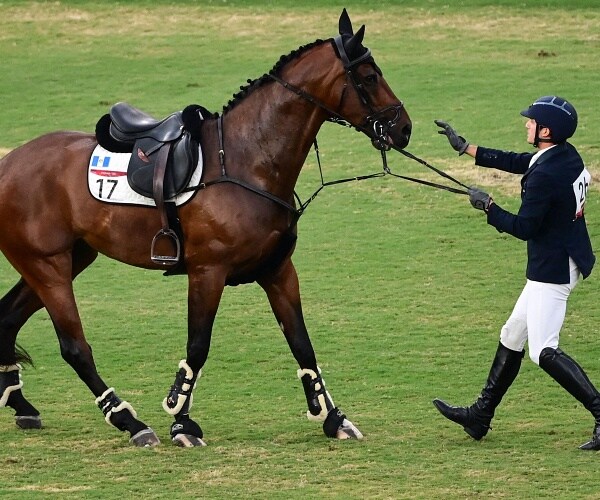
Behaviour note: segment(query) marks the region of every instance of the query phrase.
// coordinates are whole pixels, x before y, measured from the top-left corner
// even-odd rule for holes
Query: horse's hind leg
[[[9,406],[15,410],[16,423],[19,427],[28,429],[35,428],[41,428],[41,421],[38,410],[23,396],[21,389],[23,385],[20,373],[22,364],[34,364],[26,351],[18,346],[16,342],[17,335],[22,327],[34,313],[44,306],[31,287],[21,278],[17,283],[0,301],[0,407]],[[97,253],[83,242],[77,242],[73,250],[72,278],[74,278],[95,260]]]
[[[263,278],[258,282],[266,292],[275,316],[293,354],[300,367],[297,373],[302,383],[305,393],[308,406],[307,417],[311,420],[322,421],[324,433],[329,437],[341,439],[362,439],[363,435],[334,404],[321,376],[321,372],[317,365],[316,357],[303,318],[297,273],[291,261],[287,260],[275,275]]]
[[[9,406],[15,410],[16,423],[19,427],[27,429],[36,428],[41,428],[41,421],[38,410],[26,400],[21,391],[23,385],[20,374],[21,368],[20,363],[31,364],[31,359],[27,353],[16,345],[16,338],[20,329],[32,314],[43,307],[38,297],[22,279],[0,300],[0,407]]]
[[[136,413],[128,403],[120,400],[112,388],[108,388],[98,374],[90,347],[85,339],[73,292],[72,281],[75,276],[89,265],[98,254],[83,242],[77,242],[72,251],[45,258],[20,259],[18,270],[30,286],[32,291],[46,308],[54,326],[59,342],[62,357],[75,371],[96,397],[96,402],[103,412],[107,422],[122,431],[129,431],[132,437],[132,442],[139,446],[158,445],[158,439],[152,430],[142,422],[136,419]]]

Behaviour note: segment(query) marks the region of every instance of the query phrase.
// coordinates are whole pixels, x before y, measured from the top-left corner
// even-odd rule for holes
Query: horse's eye
[[[377,83],[378,77],[376,73],[374,73],[366,76],[365,79],[366,84],[370,85],[374,85]]]

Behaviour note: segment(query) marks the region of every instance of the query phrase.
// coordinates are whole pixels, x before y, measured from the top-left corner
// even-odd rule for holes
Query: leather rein
[[[389,106],[378,112],[374,111],[369,98],[362,85],[356,79],[353,68],[358,65],[369,60],[374,64],[368,49],[362,56],[352,61],[348,60],[340,37],[335,37],[334,42],[338,53],[343,62],[347,77],[351,82],[363,104],[370,108],[371,114],[366,117],[364,125],[353,125],[341,115],[314,96],[271,73],[266,76],[302,98],[324,110],[330,116],[325,120],[365,133],[371,140],[374,147],[379,150],[381,154],[383,170],[379,172],[331,181],[324,181],[318,146],[316,137],[313,142],[321,179],[321,186],[303,203],[295,190],[294,196],[299,205],[299,209],[269,192],[227,174],[225,164],[225,153],[223,133],[223,114],[219,115],[217,121],[219,144],[219,159],[221,170],[221,177],[186,188],[185,192],[200,190],[213,185],[227,182],[240,186],[283,207],[292,214],[293,220],[290,227],[294,225],[309,205],[326,186],[349,182],[381,177],[388,175],[398,178],[459,194],[468,195],[469,187],[446,173],[407,151],[396,146],[387,140],[387,132],[395,125],[400,116],[403,104]],[[460,189],[416,178],[408,177],[393,173],[388,166],[386,153],[390,148],[434,171],[439,175],[466,189]],[[386,121],[380,120],[389,112],[394,112],[393,118]],[[341,108],[347,87],[345,83],[338,109]]]

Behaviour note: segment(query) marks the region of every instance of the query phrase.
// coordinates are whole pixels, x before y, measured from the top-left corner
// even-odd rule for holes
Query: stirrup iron
[[[151,246],[151,259],[154,263],[166,266],[171,266],[176,264],[179,262],[181,250],[181,245],[178,236],[173,230],[169,229],[161,228],[153,238]],[[168,241],[175,251],[175,255],[158,255],[156,252],[156,244],[162,240]]]

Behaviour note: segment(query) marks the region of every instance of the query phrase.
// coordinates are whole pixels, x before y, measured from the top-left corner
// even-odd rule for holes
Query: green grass
[[[586,411],[527,359],[518,378],[498,410],[492,432],[481,442],[473,442],[456,426],[444,421],[431,404],[434,396],[465,404],[472,402],[484,382],[498,339],[498,333],[524,284],[525,244],[491,229],[465,198],[389,178],[326,188],[301,219],[295,261],[301,281],[304,312],[323,374],[335,401],[366,435],[363,442],[338,442],[325,439],[319,426],[306,421],[303,391],[295,373],[297,368],[258,285],[227,288],[217,317],[209,359],[196,389],[193,413],[204,429],[208,448],[181,450],[168,443],[169,416],[160,408],[180,359],[186,355],[186,279],[136,269],[102,258],[75,282],[84,327],[101,374],[157,433],[165,444],[151,451],[129,447],[126,437],[104,423],[89,391],[61,359],[52,325],[42,311],[25,326],[19,338],[35,360],[37,368],[24,370],[25,392],[42,412],[45,428],[42,432],[17,432],[9,409],[0,411],[0,495],[18,498],[597,498],[597,455],[576,450],[589,435],[594,422]],[[82,2],[0,2],[0,150],[7,151],[42,133],[63,128],[92,131],[96,121],[115,101],[125,100],[159,117],[195,101],[217,112],[246,81],[267,72],[281,56],[308,42],[336,35],[340,5],[333,2],[190,2]],[[435,117],[450,120],[471,142],[509,149],[527,149],[520,111],[541,94],[558,93],[574,101],[581,123],[574,140],[595,178],[599,170],[597,76],[600,71],[600,12],[595,2],[441,1],[368,2],[355,0],[345,3],[356,26],[367,24],[365,40],[395,92],[403,99],[415,125],[410,150],[466,182],[487,188],[504,208],[518,209],[518,178],[478,171],[467,158],[456,158],[433,124]],[[561,339],[563,348],[583,365],[593,381],[600,384],[598,282],[595,274],[573,293]],[[357,133],[328,125],[318,137],[326,179],[378,171],[379,155]],[[600,198],[594,186],[586,209],[590,232],[598,254]],[[304,198],[319,185],[316,161],[311,153],[297,187]],[[390,167],[398,173],[439,180],[417,164],[390,153]],[[2,257],[0,261],[0,290],[6,291],[18,277]],[[553,6],[546,16],[538,16],[540,4]]]

